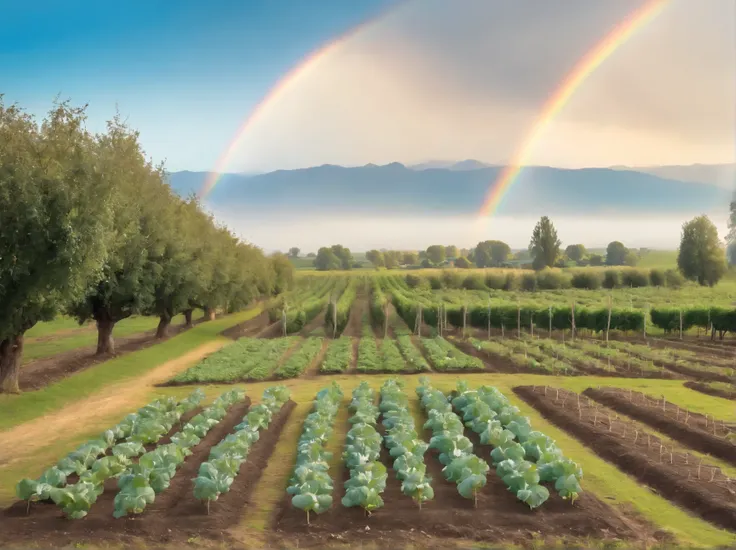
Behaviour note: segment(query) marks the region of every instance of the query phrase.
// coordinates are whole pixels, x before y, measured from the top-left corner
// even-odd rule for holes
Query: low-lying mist
[[[218,211],[214,215],[239,236],[269,252],[278,250],[285,251],[295,245],[305,252],[316,251],[319,247],[338,243],[357,251],[373,249],[423,249],[432,244],[452,244],[462,247],[471,247],[481,240],[494,239],[505,241],[513,248],[526,248],[538,217],[500,216],[479,222],[474,215],[456,216],[369,217],[364,215],[316,214],[305,212],[278,213],[226,212]],[[595,216],[551,217],[563,245],[580,243],[589,248],[604,248],[611,240],[619,240],[628,246],[637,248],[676,249],[679,245],[682,224],[698,214],[687,216]],[[724,239],[727,229],[727,214],[716,213],[709,216],[719,229],[719,236]]]

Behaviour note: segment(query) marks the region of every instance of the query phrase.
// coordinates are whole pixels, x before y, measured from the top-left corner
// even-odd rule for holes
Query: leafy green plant
[[[347,371],[353,360],[353,342],[351,338],[343,336],[330,341],[323,360],[320,366],[319,371],[324,374],[335,373],[341,373]]]

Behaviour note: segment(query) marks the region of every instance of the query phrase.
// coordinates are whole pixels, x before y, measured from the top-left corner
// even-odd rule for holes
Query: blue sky
[[[396,0],[196,0],[127,0],[123,2],[99,2],[75,0],[23,0],[5,3],[0,24],[0,90],[6,103],[16,102],[38,116],[46,112],[57,94],[78,104],[88,103],[89,125],[92,130],[104,129],[104,121],[114,114],[116,106],[134,128],[140,130],[146,151],[156,160],[166,160],[168,169],[208,170],[234,134],[243,118],[275,82],[293,65],[319,45],[380,12]]]

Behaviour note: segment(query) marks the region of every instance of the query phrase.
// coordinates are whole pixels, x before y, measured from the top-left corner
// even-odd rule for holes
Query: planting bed
[[[661,444],[660,438],[628,420],[619,417],[615,412],[573,392],[544,386],[524,386],[513,389],[519,396],[535,408],[544,416],[582,441],[595,452],[641,482],[646,484],[663,496],[720,527],[736,531],[736,504],[734,497],[736,483],[721,472],[720,468],[704,463],[702,459],[685,451]]]
[[[72,520],[62,517],[58,508],[49,502],[34,503],[26,516],[26,502],[18,502],[3,511],[0,517],[0,545],[23,545],[32,540],[36,545],[57,547],[88,542],[95,543],[106,541],[113,544],[130,541],[130,537],[137,537],[151,544],[170,543],[182,547],[192,538],[229,541],[229,537],[224,530],[241,520],[253,490],[274,450],[282,429],[295,405],[293,401],[287,402],[273,418],[269,426],[255,443],[229,491],[212,504],[209,516],[204,504],[193,497],[192,480],[197,474],[200,464],[206,460],[212,448],[239,424],[249,409],[250,400],[246,399],[229,408],[226,416],[201,439],[172,478],[170,486],[158,495],[142,514],[118,519],[113,518],[113,503],[117,490],[117,480],[112,479],[105,481],[105,488],[84,519]]]
[[[667,402],[665,398],[655,399],[643,393],[617,388],[608,387],[599,389],[588,388],[583,394],[619,412],[646,424],[688,447],[721,459],[736,465],[736,427],[719,420],[683,409],[672,403]]]
[[[688,381],[683,384],[689,388],[706,394],[727,399],[736,400],[736,385],[722,382],[702,382]]]

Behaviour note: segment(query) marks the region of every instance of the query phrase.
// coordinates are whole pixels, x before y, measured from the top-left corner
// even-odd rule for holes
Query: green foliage
[[[366,259],[373,264],[376,268],[385,266],[384,256],[382,252],[374,249],[375,250],[370,250],[366,252]]]
[[[323,342],[323,338],[307,338],[304,342],[283,364],[274,371],[274,377],[280,379],[295,378],[304,373],[309,366],[313,363],[321,349]]]
[[[722,278],[726,271],[725,253],[721,245],[716,228],[707,216],[699,216],[683,225],[680,247],[677,262],[679,269],[686,278],[695,281],[704,286],[713,286]]]
[[[660,269],[651,269],[649,273],[649,282],[651,286],[656,287],[661,287],[666,286],[666,280],[665,271]]]
[[[462,269],[467,269],[471,268],[473,264],[466,258],[464,257],[458,257],[454,262],[454,267]]]
[[[406,362],[406,370],[413,372],[425,372],[430,370],[429,365],[421,353],[416,347],[413,342],[410,335],[406,334],[396,336],[396,343],[402,354]]]
[[[340,335],[345,328],[349,319],[350,311],[356,296],[359,285],[364,284],[364,280],[354,277],[349,279],[349,281],[347,285],[337,301],[329,303],[325,316],[325,322],[326,332],[331,335],[334,329],[335,335]]]
[[[446,371],[472,369],[483,370],[484,366],[481,360],[463,353],[445,339],[440,337],[434,338],[422,338],[421,341],[434,368],[439,371]]]
[[[469,290],[486,290],[485,279],[482,275],[478,274],[470,274],[463,280],[462,287]]]
[[[601,288],[603,280],[600,272],[592,270],[581,270],[574,272],[571,278],[571,287],[579,289],[596,290]]]
[[[579,262],[586,256],[587,252],[585,247],[581,244],[572,244],[567,246],[565,250],[565,254],[571,261],[575,262]]]
[[[290,398],[290,391],[284,386],[274,386],[264,390],[261,403],[250,410],[244,418],[242,423],[237,426],[235,432],[228,435],[210,450],[210,454],[207,460],[200,465],[198,475],[194,480],[194,497],[199,500],[206,501],[209,509],[209,502],[217,500],[221,494],[228,492],[243,462],[245,462],[252,446],[259,438],[260,432],[267,429],[273,418]]]
[[[292,505],[306,512],[307,523],[309,523],[309,514],[313,511],[318,514],[323,513],[331,507],[332,503],[333,482],[328,473],[331,455],[324,448],[331,435],[334,422],[343,394],[339,386],[333,382],[331,386],[322,390],[317,394],[312,411],[305,420],[302,433],[297,444],[297,455],[295,468],[288,484],[287,493],[292,496]]]
[[[353,343],[350,337],[341,337],[330,341],[320,368],[320,373],[326,374],[333,373],[339,373],[346,372],[353,360]]]
[[[613,241],[608,244],[606,252],[605,264],[611,266],[617,266],[626,265],[626,257],[629,251],[620,241]]]
[[[349,249],[339,245],[333,245],[330,247],[323,247],[318,250],[314,263],[316,269],[320,271],[335,270],[350,270],[354,262],[353,257]]]
[[[298,341],[296,337],[273,339],[242,338],[207,357],[199,363],[173,378],[170,382],[178,384],[224,382],[232,382],[244,380],[262,380],[268,377],[276,368],[285,352]]]
[[[566,273],[556,270],[546,268],[536,273],[537,287],[542,290],[557,290],[567,288],[571,286],[570,278]]]
[[[426,257],[432,264],[437,265],[443,262],[446,258],[446,253],[444,245],[430,245],[426,250]]]
[[[647,271],[634,269],[626,269],[621,272],[621,284],[626,287],[635,288],[648,286],[650,279],[650,275]]]
[[[372,373],[381,372],[383,368],[383,362],[377,346],[376,338],[371,335],[361,337],[358,347],[357,365],[356,370],[361,373]]]
[[[621,273],[617,270],[609,269],[604,272],[603,277],[602,286],[607,289],[613,289],[619,287],[621,284]]]
[[[559,239],[555,228],[552,222],[547,216],[543,216],[534,228],[529,246],[529,250],[532,256],[534,269],[538,270],[547,267],[553,267],[559,255],[561,243]]]
[[[478,267],[501,267],[511,256],[511,249],[506,243],[495,240],[490,240],[479,242],[474,249],[471,260]]]

